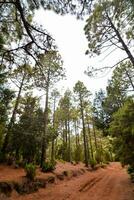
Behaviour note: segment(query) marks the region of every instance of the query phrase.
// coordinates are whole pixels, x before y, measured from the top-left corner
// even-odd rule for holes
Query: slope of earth
[[[20,179],[25,176],[26,173],[25,172],[23,168],[21,168],[15,169],[14,166],[0,165],[0,181],[10,181],[15,180],[13,181],[17,180],[16,181]],[[54,174],[59,174],[64,171],[69,170],[67,171],[72,170],[76,170],[76,171],[80,169],[87,169],[85,168],[83,163],[80,163],[76,165],[70,164],[72,163],[64,162],[66,163],[57,162],[56,168],[53,173],[42,173],[38,167],[36,171],[37,177],[41,177],[44,178],[49,176],[50,174],[50,176]]]
[[[131,183],[125,169],[121,167],[120,163],[112,163],[105,169],[100,169],[96,171],[88,172],[83,175],[76,178],[72,178],[72,179],[68,181],[66,180],[59,182],[56,183],[52,185],[48,185],[45,189],[41,189],[37,192],[32,194],[21,196],[16,193],[12,194],[12,196],[7,199],[14,200],[46,200],[44,199],[51,200],[104,200],[134,200],[134,184]]]

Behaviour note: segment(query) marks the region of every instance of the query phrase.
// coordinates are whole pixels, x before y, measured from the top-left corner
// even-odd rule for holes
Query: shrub
[[[75,149],[74,154],[74,159],[76,163],[80,163],[78,162],[82,161],[82,147],[80,145]]]
[[[129,165],[127,169],[128,174],[134,173],[134,167],[133,167]]]
[[[56,160],[64,164],[67,162],[62,159],[61,159]]]
[[[36,175],[36,166],[34,164],[30,163],[31,164],[26,164],[25,169],[26,173],[26,177],[31,180],[35,180],[34,179]]]
[[[132,182],[134,182],[134,166],[129,165],[127,169],[127,171],[130,176]]]
[[[90,165],[93,169],[97,163],[95,159],[91,159],[90,161]]]
[[[6,157],[1,151],[0,153],[0,163],[4,163],[6,161]]]
[[[42,172],[50,172],[54,170],[55,168],[56,163],[54,161],[53,163],[48,161],[46,162],[44,162],[42,168]]]
[[[131,173],[130,177],[132,182],[134,183],[134,172],[132,173]]]
[[[10,156],[9,156],[6,161],[7,162],[7,166],[8,164],[9,166],[13,164],[15,159],[14,157]]]
[[[24,161],[20,160],[16,160],[15,164],[19,166],[20,167],[24,168],[26,165],[26,163]]]

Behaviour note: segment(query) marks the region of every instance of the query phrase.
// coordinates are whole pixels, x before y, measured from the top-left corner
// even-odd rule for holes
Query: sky
[[[58,15],[51,11],[44,11],[43,9],[36,11],[35,18],[36,22],[40,24],[52,35],[55,40],[58,47],[59,52],[61,55],[64,63],[63,66],[66,70],[67,77],[65,81],[61,81],[58,85],[59,91],[63,92],[68,88],[72,90],[75,84],[78,80],[82,81],[85,85],[91,92],[93,94],[100,89],[100,88],[105,89],[108,80],[111,76],[111,72],[107,74],[107,76],[96,78],[91,78],[84,74],[84,72],[87,68],[89,66],[96,66],[94,67],[103,66],[101,67],[106,66],[116,63],[113,61],[117,59],[120,55],[115,52],[113,53],[112,58],[102,59],[107,55],[102,55],[98,57],[90,58],[84,53],[86,52],[88,43],[84,34],[83,27],[84,29],[85,21],[79,20],[77,20],[75,16],[68,15],[62,16]]]

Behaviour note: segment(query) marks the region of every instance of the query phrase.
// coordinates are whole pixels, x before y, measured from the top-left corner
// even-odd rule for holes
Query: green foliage
[[[69,155],[69,150],[66,144],[63,144],[59,145],[57,156],[59,160],[60,159],[61,159],[65,161],[68,161]]]
[[[107,113],[107,111],[105,107],[105,94],[103,90],[101,90],[97,93],[95,93],[95,97],[93,103],[93,110],[92,108],[93,116],[94,124],[96,128],[102,131],[103,135],[107,135],[107,128],[108,124],[109,116]]]
[[[8,116],[10,108],[10,104],[14,96],[14,92],[9,89],[11,88],[8,88],[7,82],[8,72],[6,70],[5,66],[2,66],[1,64],[0,71],[0,148],[2,147],[4,135],[6,131],[7,122],[8,120]]]
[[[116,25],[117,23],[118,30],[121,35],[122,39],[124,37],[123,33],[128,31],[129,29],[132,33],[132,29],[131,24],[133,20],[129,17],[133,15],[133,13],[129,11],[129,6],[125,4],[127,3],[122,3],[122,1],[118,0],[111,0],[113,1],[107,0],[108,1],[102,0],[98,0],[94,5],[92,12],[90,14],[88,19],[87,19],[85,28],[84,28],[86,36],[89,42],[88,46],[90,51],[86,52],[91,54],[89,55],[93,55],[95,54],[100,55],[104,46],[107,46],[109,43],[109,48],[113,45],[116,45],[116,38],[117,40],[119,39],[117,34],[114,29],[113,27],[114,25],[116,30]],[[113,24],[112,26],[111,24],[111,20]],[[130,15],[128,16],[128,11]],[[124,26],[127,24],[129,26]],[[130,41],[132,41],[132,36]],[[106,28],[109,27],[108,29]],[[111,42],[111,46],[110,45]]]
[[[42,172],[52,172],[55,168],[56,163],[54,161],[53,163],[48,161],[46,161],[45,163],[44,161],[42,168]]]
[[[42,62],[41,69],[37,66],[34,67],[34,76],[35,84],[38,88],[47,90],[47,88],[49,89],[51,87],[57,82],[65,77],[65,69],[61,66],[63,66],[63,62],[59,53],[57,52],[59,51],[52,51],[52,50],[44,54],[40,54],[38,58],[39,62]],[[44,75],[45,73],[45,77]]]
[[[30,163],[28,164],[26,164],[25,169],[26,173],[26,177],[31,180],[35,180],[34,179],[36,175],[36,166],[34,164]]]
[[[132,182],[134,182],[134,164],[133,166],[129,165],[127,169],[127,171],[130,176]]]
[[[78,162],[82,161],[82,148],[79,144],[75,149],[74,154],[74,159],[76,163],[80,163]]]
[[[41,140],[41,135],[43,131],[43,112],[38,106],[38,102],[37,98],[33,97],[29,94],[25,94],[27,95],[22,99],[21,100],[21,104],[20,106],[22,107],[21,114],[17,123],[15,124],[14,125],[12,129],[11,139],[10,141],[11,151],[14,152],[18,160],[21,156],[26,162],[33,162],[35,159],[37,154],[40,158],[40,156],[39,152],[41,147],[40,148]]]
[[[113,116],[113,121],[111,122],[109,131],[116,137],[115,143],[114,147],[116,154],[121,162],[124,164],[129,164],[133,166],[134,164],[134,142],[134,122],[133,124],[134,118],[134,102],[132,98],[128,98],[128,99],[125,103]]]
[[[61,159],[56,160],[64,164],[67,162],[62,159]]]
[[[94,168],[97,163],[98,162],[94,159],[91,159],[90,162],[89,162],[91,167]]]
[[[128,174],[134,173],[134,166],[130,166],[130,164],[127,169]]]

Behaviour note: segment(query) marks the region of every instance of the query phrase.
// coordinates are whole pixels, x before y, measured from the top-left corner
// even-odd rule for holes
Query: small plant
[[[128,174],[134,173],[134,167],[133,167],[129,165],[127,169]]]
[[[127,171],[130,176],[132,182],[134,182],[134,166],[129,165],[127,169]]]
[[[64,164],[67,162],[62,159],[61,159],[56,160]]]
[[[93,169],[97,163],[95,159],[91,159],[93,160],[90,160],[90,165]]]
[[[26,173],[26,177],[31,180],[35,180],[34,179],[36,175],[36,166],[34,164],[30,163],[28,164],[26,164],[25,169]]]
[[[54,163],[47,161],[48,162],[44,162],[42,168],[42,172],[50,172],[54,170],[55,168],[56,163],[54,161]]]

